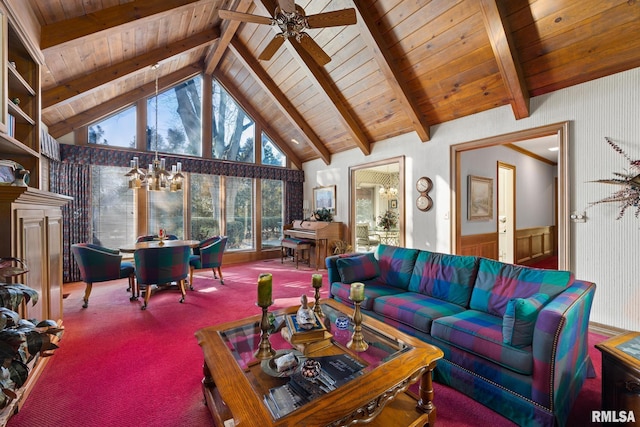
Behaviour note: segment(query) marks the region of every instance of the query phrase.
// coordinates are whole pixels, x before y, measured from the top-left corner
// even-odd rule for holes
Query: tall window
[[[254,216],[253,207],[254,194],[253,189],[253,180],[248,178],[225,177],[225,207],[226,233],[228,237],[228,245],[231,250],[245,250],[255,248],[252,220]]]
[[[156,128],[156,105],[155,96],[150,97],[147,102],[147,150],[156,151],[156,131],[157,133],[157,150],[166,153],[200,156],[202,152],[202,76],[197,76],[192,79],[181,83],[165,91],[158,94],[157,129]]]
[[[135,232],[134,201],[134,192],[129,190],[127,182],[123,179],[123,175],[129,170],[125,167],[91,166],[92,203],[92,224],[93,242],[109,248],[116,249],[131,242]]]
[[[136,144],[135,136],[136,134],[136,115],[137,109],[132,106],[108,117],[88,127],[88,142],[91,144],[130,148],[135,148]]]
[[[262,160],[262,164],[272,165],[277,166],[285,166],[286,157],[282,152],[271,140],[265,133],[262,133],[262,148],[261,152]]]
[[[191,215],[191,239],[203,240],[209,237],[222,234],[220,228],[221,208],[220,185],[220,177],[216,175],[191,174],[190,185],[191,201],[190,205]]]
[[[184,209],[183,192],[148,191],[149,216],[148,221],[148,228],[149,234],[157,234],[160,228],[164,228],[167,234],[171,234],[175,235],[180,239],[184,238]]]
[[[254,153],[255,131],[255,123],[225,90],[215,79],[213,83],[212,104],[213,111],[212,130],[213,137],[212,144],[212,157],[216,159],[237,161],[242,162],[255,162]]]
[[[261,179],[262,207],[262,248],[279,247],[282,236],[283,216],[284,218],[283,209],[284,196],[283,191],[283,182],[279,180],[271,180]]]

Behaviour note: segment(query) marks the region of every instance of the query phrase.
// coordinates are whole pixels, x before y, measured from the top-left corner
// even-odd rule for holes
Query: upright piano
[[[295,220],[290,224],[284,225],[283,230],[283,234],[287,237],[291,237],[299,239],[307,239],[315,242],[315,263],[316,269],[320,268],[324,268],[325,258],[330,255],[329,250],[331,242],[342,239],[343,222],[337,222],[311,221],[301,220]]]

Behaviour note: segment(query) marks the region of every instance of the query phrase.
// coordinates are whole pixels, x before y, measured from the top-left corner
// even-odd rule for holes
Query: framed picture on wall
[[[332,212],[335,216],[336,210],[336,186],[317,187],[313,189],[314,202],[314,206],[313,208],[314,212],[320,209],[325,208]]]
[[[398,207],[398,200],[396,199],[392,199],[391,201],[390,199],[389,205],[390,209],[397,209]]]
[[[494,179],[470,175],[468,177],[468,221],[490,221],[493,216],[493,180]]]

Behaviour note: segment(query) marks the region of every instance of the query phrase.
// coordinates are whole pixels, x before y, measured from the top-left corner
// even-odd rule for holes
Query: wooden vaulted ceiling
[[[201,72],[214,75],[297,164],[318,158],[329,164],[333,153],[356,148],[369,155],[375,142],[414,131],[424,143],[430,140],[430,126],[508,104],[516,120],[532,115],[529,98],[640,66],[640,2],[636,0],[296,0],[307,15],[347,8],[356,8],[357,24],[307,31],[333,60],[321,68],[299,46],[286,42],[269,61],[258,61],[257,56],[277,32],[271,26],[221,20],[218,15],[219,8],[272,17],[278,0],[26,0],[41,26],[40,45],[45,61],[42,73],[42,119],[54,137],[59,137],[153,93],[155,73],[149,66],[160,62],[160,87],[166,87]]]

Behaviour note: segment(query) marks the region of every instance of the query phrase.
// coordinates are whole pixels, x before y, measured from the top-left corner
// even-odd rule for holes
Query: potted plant
[[[378,226],[382,228],[386,231],[388,231],[392,228],[395,228],[397,225],[397,217],[396,213],[388,209],[382,216],[378,216]]]
[[[333,215],[331,211],[325,208],[317,209],[314,213],[314,217],[317,221],[332,222],[333,220]]]

